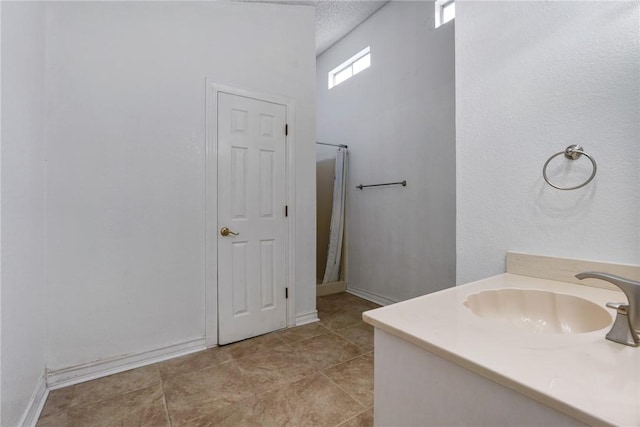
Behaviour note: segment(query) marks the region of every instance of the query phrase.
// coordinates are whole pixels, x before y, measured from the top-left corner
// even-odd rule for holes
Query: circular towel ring
[[[596,174],[597,170],[597,165],[593,157],[586,153],[580,145],[575,144],[569,146],[564,150],[553,155],[546,161],[543,167],[543,177],[550,186],[559,190],[572,190],[580,188],[592,181]],[[561,187],[554,184],[550,181],[546,173],[548,165],[550,161],[563,153],[567,159],[576,160],[583,155],[587,157],[591,161],[593,169],[589,178],[584,182],[579,185],[571,187]]]

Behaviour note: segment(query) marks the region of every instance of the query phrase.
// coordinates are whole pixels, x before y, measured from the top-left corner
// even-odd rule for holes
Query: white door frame
[[[218,141],[217,124],[218,110],[217,103],[218,93],[222,92],[234,95],[249,97],[286,106],[286,122],[288,126],[288,133],[285,137],[286,151],[286,203],[288,207],[288,235],[286,259],[287,263],[285,275],[288,289],[287,312],[287,325],[292,327],[295,323],[295,214],[295,158],[294,154],[295,140],[295,102],[285,97],[232,87],[219,84],[208,78],[206,82],[206,114],[205,119],[206,129],[205,178],[205,246],[204,250],[205,282],[205,343],[207,347],[217,346],[218,342],[218,277],[217,262],[218,258],[217,243],[217,207],[217,147]]]

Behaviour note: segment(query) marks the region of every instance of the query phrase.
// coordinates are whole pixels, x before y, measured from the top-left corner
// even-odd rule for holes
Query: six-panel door
[[[285,270],[286,266],[287,220],[285,215],[286,195],[285,130],[286,106],[251,98],[219,92],[218,97],[218,287],[219,343],[224,344],[248,338],[286,327]],[[219,231],[226,226],[230,232],[224,237]]]

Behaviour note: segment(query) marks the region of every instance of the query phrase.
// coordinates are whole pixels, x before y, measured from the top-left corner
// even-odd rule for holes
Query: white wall
[[[640,116],[640,3],[631,2],[460,2],[456,9],[457,171],[457,282],[462,283],[503,272],[506,250],[556,256],[638,264],[640,260]],[[543,181],[541,168],[549,156],[577,142],[598,161],[599,169],[594,181],[582,189],[571,191],[554,190]],[[581,179],[590,171],[588,161],[583,158],[570,165],[562,158],[550,169],[554,178],[563,183]],[[566,181],[565,168],[571,169]]]
[[[348,233],[348,287],[386,300],[398,301],[452,286],[455,281],[455,158],[454,31],[453,22],[434,30],[434,2],[391,2],[319,57],[317,64],[317,119],[318,141],[349,145],[349,173],[347,201]],[[367,46],[371,46],[371,67],[332,89],[327,90],[327,72]],[[407,180],[409,186],[356,190],[355,185],[398,181]]]
[[[2,2],[2,9],[2,187],[2,255],[1,358],[2,362],[0,423],[4,426],[17,426],[28,407],[31,398],[44,374],[46,337],[44,312],[45,306],[44,218],[45,182],[43,154],[44,106],[44,6],[40,3],[24,3]]]
[[[55,370],[113,356],[137,353],[205,336],[204,230],[205,77],[226,85],[286,96],[296,102],[296,261],[296,309],[299,314],[315,310],[315,238],[314,13],[310,7],[214,2],[181,3],[72,2],[48,5],[47,40],[48,211],[49,319],[49,368]]]

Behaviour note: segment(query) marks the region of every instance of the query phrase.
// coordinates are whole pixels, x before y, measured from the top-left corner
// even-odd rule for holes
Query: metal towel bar
[[[564,150],[553,155],[544,163],[543,170],[543,178],[550,186],[559,190],[574,190],[583,187],[592,181],[596,174],[597,170],[597,165],[595,159],[590,155],[586,153],[580,145],[570,145]],[[570,187],[561,187],[551,182],[547,175],[547,168],[552,159],[564,153],[564,157],[570,160],[576,160],[583,155],[591,161],[592,167],[592,174],[584,182],[578,185]]]
[[[368,187],[388,186],[391,185],[401,185],[405,188],[407,186],[407,182],[408,181],[404,180],[400,182],[383,183],[379,184],[365,185],[359,184],[361,185],[356,186],[356,188],[361,190]]]
[[[348,146],[343,144],[333,144],[320,142],[316,142],[316,144],[328,146],[331,146],[341,148],[348,148]]]

